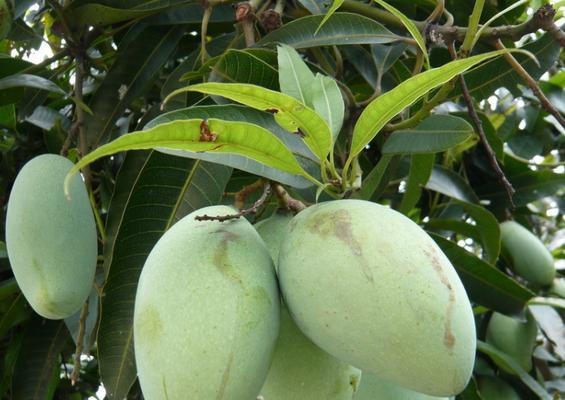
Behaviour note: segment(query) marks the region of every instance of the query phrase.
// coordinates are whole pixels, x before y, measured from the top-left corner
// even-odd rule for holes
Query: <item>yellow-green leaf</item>
[[[188,91],[194,91],[207,94],[222,96],[256,109],[273,113],[277,122],[281,127],[290,132],[302,136],[304,141],[310,149],[320,160],[324,160],[328,155],[332,145],[332,135],[328,124],[313,110],[291,96],[255,85],[234,83],[203,83],[179,89],[171,93],[164,101],[166,103],[172,96]]]
[[[324,17],[318,26],[314,34],[317,34],[318,32],[327,21],[337,10],[343,4],[344,0],[334,0],[331,7],[329,8]]]

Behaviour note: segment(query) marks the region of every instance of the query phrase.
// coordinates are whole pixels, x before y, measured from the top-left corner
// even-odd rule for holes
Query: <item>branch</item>
[[[243,209],[238,212],[233,214],[225,215],[210,216],[205,214],[200,216],[196,216],[194,220],[201,221],[217,221],[222,222],[234,219],[237,219],[243,216],[252,214],[256,214],[259,208],[265,203],[269,196],[271,192],[270,184],[266,181],[263,185],[263,193],[259,199],[248,209]]]
[[[511,53],[504,53],[505,58],[511,66],[521,77],[539,100],[543,108],[555,118],[564,129],[565,127],[565,119],[557,109],[553,105],[545,95],[535,80],[520,64]],[[505,49],[505,47],[500,40],[497,40],[495,44],[497,49]]]
[[[536,32],[539,29],[544,29],[549,31],[547,22],[537,11],[531,19],[521,24],[493,27],[484,29],[481,35],[481,40],[487,41],[500,38],[509,38],[515,41],[527,34]],[[355,0],[345,0],[340,9],[344,11],[348,11],[360,14],[369,17],[387,25],[398,28],[403,28],[403,23],[393,15],[385,11]],[[431,42],[435,42],[434,38],[441,37],[443,41],[448,43],[454,41],[462,42],[466,35],[468,28],[464,27],[444,25],[432,25],[427,29],[428,21],[411,21],[422,31],[426,29],[428,37]]]
[[[297,213],[305,209],[306,205],[300,201],[295,199],[291,197],[281,184],[273,182],[273,186],[275,195],[276,195],[281,209],[288,210],[293,211],[291,212]]]
[[[487,154],[489,161],[499,180],[501,182],[505,189],[512,208],[514,208],[513,196],[515,191],[512,185],[508,180],[499,165],[496,156],[487,139],[480,119],[476,112],[474,105],[463,75],[461,74],[459,78],[461,88],[464,99],[467,105],[469,115],[473,123]],[[456,59],[457,55],[452,43],[448,47],[452,58]]]
[[[89,310],[89,301],[88,298],[82,307],[79,322],[79,331],[77,339],[76,348],[74,356],[74,365],[73,370],[71,376],[71,385],[75,385],[78,380],[80,375],[81,365],[81,361],[80,357],[82,353],[83,349],[84,338],[86,330],[86,320],[88,316]]]

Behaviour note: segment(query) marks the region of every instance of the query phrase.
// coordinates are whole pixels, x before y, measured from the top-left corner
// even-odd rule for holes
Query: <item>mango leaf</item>
[[[534,295],[534,293],[525,288],[496,268],[477,257],[451,241],[435,233],[429,233],[450,260],[456,269],[471,300],[490,309],[509,315],[519,314]]]
[[[311,92],[312,102],[315,110],[319,115],[323,117],[330,127],[332,134],[333,142],[335,142],[340,131],[343,123],[345,108],[341,92],[335,80],[324,75],[318,73],[312,83]]]
[[[132,101],[145,91],[149,84],[158,77],[158,72],[162,66],[169,58],[186,29],[184,26],[175,26],[167,29],[156,27],[147,28],[128,46],[120,51],[117,59],[88,104],[94,115],[86,117],[85,125],[88,141],[91,147],[96,147],[99,142],[107,139],[117,120]]]
[[[145,259],[161,235],[180,218],[199,208],[219,203],[231,174],[231,168],[198,160],[170,156],[156,151],[128,153],[118,175],[114,194],[110,204],[107,222],[108,237],[104,247],[104,254],[107,261],[108,276],[101,305],[102,313],[98,335],[98,349],[101,377],[110,399],[124,399],[136,378],[136,372],[133,345],[133,313],[137,284]]]
[[[277,53],[279,72],[279,81],[281,92],[294,98],[306,105],[312,107],[312,103],[308,93],[314,80],[314,75],[300,56],[296,50],[289,46],[285,45],[277,46]]]
[[[259,126],[244,122],[210,119],[206,121],[202,119],[191,119],[174,121],[159,125],[147,130],[130,133],[123,136],[106,145],[100,147],[81,159],[71,170],[67,176],[68,179],[81,168],[102,157],[114,154],[118,152],[130,150],[159,149],[186,150],[194,152],[213,152],[243,155],[264,165],[281,170],[288,173],[301,175],[310,180],[317,183],[300,165],[289,149],[273,134]]]
[[[325,16],[319,15],[307,16],[293,20],[262,38],[256,45],[263,46],[274,44],[286,44],[296,49],[315,47],[320,46],[363,44],[379,44],[395,42],[402,39],[374,20],[357,14],[347,13],[334,13],[332,18],[324,24],[322,28],[316,33],[317,28]]]
[[[415,40],[423,55],[425,59],[426,63],[429,69],[430,63],[428,53],[425,43],[425,41],[416,25],[415,25],[411,19],[410,19],[400,11],[386,2],[382,0],[373,0],[399,19]]]
[[[421,196],[422,188],[430,178],[435,158],[435,154],[418,154],[411,156],[411,161],[409,173],[405,191],[398,209],[399,212],[407,215],[417,203]]]
[[[361,190],[353,193],[351,197],[356,199],[369,200],[379,196],[386,187],[390,178],[388,177],[390,170],[395,169],[399,160],[399,156],[383,155],[376,165],[362,182]]]
[[[64,90],[57,85],[51,81],[47,79],[40,76],[21,73],[15,75],[7,76],[0,79],[0,90],[4,90],[13,88],[24,87],[33,88],[47,91],[61,94],[65,94]]]
[[[344,0],[334,0],[331,6],[326,12],[323,19],[322,20],[316,30],[314,34],[316,35],[318,32],[322,27],[328,20],[337,10],[343,4]]]
[[[52,398],[59,379],[59,370],[60,354],[63,347],[69,339],[68,331],[63,321],[54,321],[37,318],[26,328],[21,349],[14,370],[12,385],[12,395],[14,400],[25,399],[35,400]]]
[[[542,386],[531,376],[511,357],[488,343],[478,340],[477,343],[477,349],[488,356],[498,365],[502,367],[506,370],[509,370],[515,373],[520,379],[531,391],[535,393],[538,398],[544,400],[552,400],[553,398],[543,386]]]
[[[392,90],[383,94],[369,104],[361,114],[354,128],[351,149],[348,163],[363,150],[365,146],[369,143],[386,124],[406,107],[412,104],[429,91],[447,82],[462,72],[487,59],[500,55],[506,51],[495,51],[463,59],[456,60],[437,68],[431,69],[415,76],[403,82]]]
[[[200,106],[182,109],[160,115],[148,123],[144,129],[149,129],[163,123],[179,120],[198,118],[204,119],[217,118],[230,121],[244,121],[260,126],[268,130],[280,139],[291,152],[303,168],[314,177],[319,178],[320,167],[314,156],[299,137],[290,135],[276,123],[271,114],[239,105],[231,104],[225,105]],[[229,154],[208,153],[204,152],[199,153],[175,150],[175,151],[168,150],[166,153],[218,163],[232,167],[282,183],[298,188],[304,188],[312,186],[311,182],[299,175],[291,174],[266,166],[244,156]]]
[[[222,55],[216,63],[211,66],[213,74],[210,78],[217,82],[220,77],[222,81],[238,83],[247,83],[262,86],[274,90],[278,90],[278,72],[274,65],[276,60],[274,52],[263,49],[248,49],[244,50],[230,49]]]
[[[331,148],[332,142],[332,134],[326,122],[313,110],[290,96],[254,85],[242,84],[207,83],[190,86],[174,91],[164,101],[180,93],[188,91],[194,91],[214,95],[219,95],[241,103],[259,110],[275,113],[275,120],[287,131],[299,134],[315,155],[322,161],[326,158]]]
[[[408,46],[404,43],[395,43],[388,45],[371,45],[371,51],[374,61],[377,70],[380,75],[384,75],[400,57],[404,52]]]
[[[507,89],[516,97],[520,96],[521,92],[518,85],[522,85],[524,80],[512,69],[504,58],[500,58],[489,62],[465,74],[465,79],[471,95],[474,98],[478,101],[485,99],[492,95],[497,88],[504,87]],[[552,66],[558,58],[560,53],[560,44],[553,39],[551,34],[545,34],[537,40],[524,45],[521,49],[526,50],[533,54],[539,62],[539,67],[532,58],[524,54],[515,54],[515,57],[523,68],[536,80]],[[461,91],[458,84],[449,97],[455,97],[461,95]]]
[[[5,311],[0,318],[0,337],[5,337],[9,330],[29,318],[33,313],[33,312],[22,294],[18,293],[12,300],[3,299],[7,307]]]
[[[144,19],[143,22],[149,25],[199,24],[201,24],[205,8],[200,3],[192,2],[192,4],[188,4],[183,6],[161,11]],[[234,15],[233,6],[230,4],[219,4],[215,6],[209,21],[211,25],[215,23],[233,23]]]
[[[323,0],[298,0],[298,4],[299,3],[312,14],[314,15],[319,14],[325,14],[329,8],[331,6],[329,1]]]
[[[466,203],[479,204],[479,199],[473,190],[461,176],[454,172],[438,165],[435,165],[430,179],[425,187]]]
[[[385,142],[382,152],[385,154],[420,154],[442,152],[459,144],[464,142],[471,137],[474,133],[473,127],[464,119],[449,115],[444,115],[436,114],[425,119],[413,128],[393,132],[391,136]]]

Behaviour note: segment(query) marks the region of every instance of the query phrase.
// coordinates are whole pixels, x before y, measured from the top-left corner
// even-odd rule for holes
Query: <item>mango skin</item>
[[[532,369],[532,354],[535,346],[538,329],[536,321],[532,314],[528,311],[526,314],[526,321],[523,322],[499,313],[493,313],[487,327],[486,337],[486,341],[490,344],[509,355],[527,372]]]
[[[433,400],[448,400],[448,397],[437,397],[431,396],[421,393],[415,392],[405,388],[391,384],[376,377],[372,374],[364,372],[362,378],[357,395],[355,395],[354,400]]]
[[[509,384],[502,380],[497,378],[488,376],[484,376],[479,378],[478,382],[480,395],[483,400],[520,400],[521,398],[513,388]]]
[[[282,243],[279,258],[279,280],[284,299],[294,320],[305,335],[321,348],[336,357],[362,370],[371,372],[392,383],[420,392],[436,396],[449,396],[463,391],[471,375],[475,357],[476,342],[474,316],[464,288],[457,274],[447,258],[431,238],[416,224],[398,212],[374,203],[358,200],[340,200],[317,204],[303,211],[292,220]]]
[[[361,371],[333,357],[315,345],[301,332],[292,319],[285,307],[281,305],[281,322],[280,333],[276,346],[272,364],[262,389],[261,394],[265,400],[298,400],[313,399],[336,400],[351,400],[361,378]],[[275,213],[271,217],[256,224],[255,228],[263,239],[273,258],[277,259],[282,238],[292,218],[292,214]]]
[[[501,253],[510,263],[515,272],[532,284],[538,286],[546,286],[551,284],[556,274],[553,257],[549,251],[541,241],[531,232],[521,225],[513,221],[506,221],[500,224],[501,234]]]
[[[272,260],[262,240],[248,221],[240,219],[223,222],[213,221],[196,221],[194,216],[234,214],[234,210],[225,206],[213,206],[198,210],[183,218],[164,234],[149,254],[141,274],[136,296],[134,315],[134,346],[139,379],[145,399],[183,400],[187,399],[242,400],[255,399],[267,375],[279,329],[279,295]]]
[[[65,197],[63,188],[64,178],[73,165],[72,161],[57,155],[47,154],[36,157],[27,163],[18,174],[11,193],[8,205],[6,227],[6,242],[10,263],[19,286],[33,309],[42,316],[49,319],[62,319],[70,316],[79,310],[89,295],[93,284],[98,252],[96,226],[85,186],[79,174],[73,177],[70,186],[70,200]]]

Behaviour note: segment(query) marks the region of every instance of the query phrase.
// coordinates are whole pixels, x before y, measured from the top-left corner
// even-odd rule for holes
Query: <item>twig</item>
[[[201,221],[217,221],[222,222],[234,219],[237,219],[243,216],[252,214],[256,214],[259,208],[265,203],[269,196],[271,192],[270,184],[266,181],[263,185],[263,193],[259,199],[248,209],[243,209],[236,213],[228,215],[224,215],[210,216],[205,214],[200,216],[196,216],[194,220]]]
[[[53,56],[45,60],[38,64],[31,65],[31,66],[19,72],[22,73],[31,74],[41,70],[42,69],[63,58],[69,55],[70,53],[68,48],[66,48],[53,55]]]
[[[273,188],[281,209],[285,209],[297,213],[305,209],[306,205],[300,201],[295,199],[291,197],[281,184],[272,182]]]
[[[208,57],[208,54],[206,50],[206,41],[208,25],[213,11],[213,6],[206,2],[201,23],[201,47],[200,52],[201,60],[201,64],[204,65]]]
[[[543,108],[555,118],[564,129],[565,127],[565,120],[559,111],[551,103],[542,91],[538,84],[524,68],[520,64],[511,53],[504,53],[504,57],[512,67],[521,77],[539,100]],[[498,49],[505,49],[505,47],[499,39],[495,43],[495,47]]]
[[[265,186],[266,181],[261,178],[251,184],[246,186],[234,194],[234,204],[237,209],[243,209],[245,206],[245,202],[248,195],[257,191]]]
[[[255,43],[255,36],[254,25],[256,18],[255,11],[260,2],[256,0],[251,0],[238,3],[236,7],[235,16],[236,21],[240,22],[244,33],[245,41],[247,47],[252,47]]]
[[[71,385],[75,385],[78,380],[80,375],[81,365],[81,355],[83,350],[84,338],[86,330],[86,320],[88,316],[89,310],[89,300],[88,298],[82,307],[79,322],[79,331],[77,339],[76,348],[74,356],[74,365],[73,370],[71,376]]]
[[[551,4],[547,4],[536,11],[534,17],[540,22],[541,28],[551,34],[554,38],[560,45],[562,48],[565,47],[565,34],[554,21],[554,19],[556,12]]]
[[[513,196],[515,191],[512,185],[508,180],[499,165],[496,156],[487,139],[480,119],[477,114],[464,77],[461,73],[459,77],[460,84],[463,96],[468,108],[468,113],[473,123],[487,154],[489,161],[499,180],[501,182],[505,189],[512,208],[514,208]],[[448,47],[452,58],[456,59],[457,55],[452,42]]]

